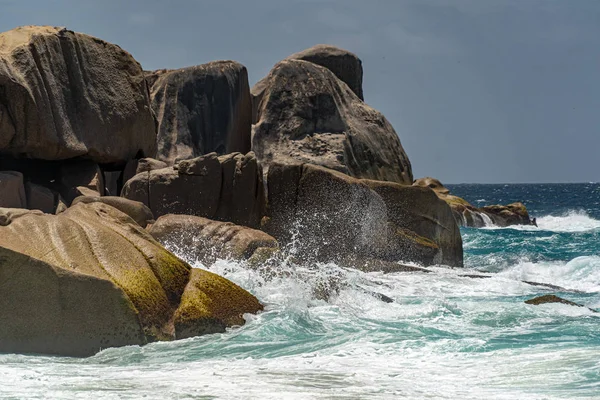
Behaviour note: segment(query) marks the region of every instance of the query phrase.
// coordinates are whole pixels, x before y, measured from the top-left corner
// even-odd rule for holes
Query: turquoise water
[[[106,350],[89,359],[0,355],[0,398],[119,399],[282,399],[360,399],[364,398],[455,399],[600,399],[600,316],[587,309],[558,304],[528,306],[522,301],[549,292],[600,310],[600,184],[576,185],[454,185],[450,190],[477,205],[524,200],[540,227],[463,229],[466,270],[432,268],[436,273],[367,274],[330,265],[297,266],[282,262],[272,274],[247,269],[243,264],[222,260],[207,268],[235,281],[258,296],[266,306],[265,313],[247,317],[247,325],[224,333],[175,342]],[[340,289],[326,301],[315,295],[315,289],[330,286]],[[529,285],[522,280],[554,284],[567,289],[559,292]],[[380,292],[394,299],[394,303],[384,303],[368,293]],[[487,280],[459,276],[466,273],[493,275]],[[176,249],[184,258],[186,249]]]

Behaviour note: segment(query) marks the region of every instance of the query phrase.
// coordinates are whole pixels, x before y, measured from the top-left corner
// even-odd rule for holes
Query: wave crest
[[[539,229],[548,231],[561,232],[582,232],[600,229],[600,220],[597,220],[591,217],[584,211],[576,211],[572,210],[560,216],[546,216],[538,218],[537,222]]]

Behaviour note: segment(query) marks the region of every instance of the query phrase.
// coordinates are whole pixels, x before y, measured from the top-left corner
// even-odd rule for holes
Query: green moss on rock
[[[204,334],[222,332],[228,327],[244,324],[243,314],[248,313],[256,313],[264,308],[255,297],[243,289],[224,278],[207,271],[193,268],[190,280],[181,299],[181,303],[174,316],[175,332],[177,339],[198,336]]]

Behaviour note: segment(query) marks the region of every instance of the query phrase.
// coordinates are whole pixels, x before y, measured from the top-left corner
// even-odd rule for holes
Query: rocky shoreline
[[[243,314],[259,312],[263,307],[254,296],[222,277],[191,267],[163,247],[168,242],[178,242],[204,263],[223,256],[258,264],[294,245],[294,257],[303,262],[333,262],[365,270],[393,271],[408,268],[398,262],[463,267],[463,251],[459,226],[483,226],[485,216],[499,226],[531,223],[523,204],[477,208],[450,194],[435,178],[414,179],[411,164],[396,132],[384,116],[365,103],[362,88],[362,63],[356,55],[336,47],[320,45],[286,58],[251,90],[245,66],[233,61],[222,61],[176,70],[144,71],[131,55],[116,45],[62,28],[27,26],[0,34],[0,290],[0,352],[36,353],[87,356],[107,347],[171,340],[217,332],[244,323]]]

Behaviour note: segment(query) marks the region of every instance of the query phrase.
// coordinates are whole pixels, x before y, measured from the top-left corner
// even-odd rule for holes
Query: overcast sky
[[[63,26],[118,44],[131,53],[146,69],[175,68],[199,64],[218,59],[234,59],[247,66],[251,84],[262,78],[276,62],[295,52],[319,43],[333,44],[355,52],[363,60],[365,98],[367,103],[384,113],[394,126],[412,163],[415,177],[434,176],[447,183],[570,182],[600,181],[600,0],[590,0],[223,0],[0,0],[0,32],[28,24]]]

